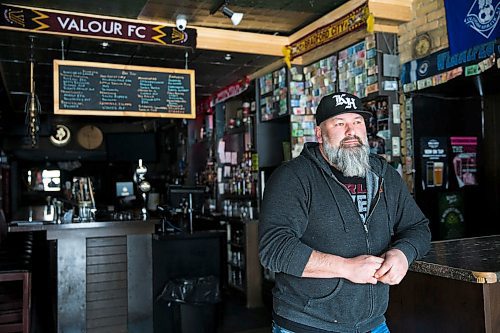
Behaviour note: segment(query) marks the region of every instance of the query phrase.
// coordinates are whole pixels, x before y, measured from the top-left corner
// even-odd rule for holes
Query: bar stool
[[[16,332],[29,333],[30,326],[31,304],[31,257],[33,241],[32,234],[23,234],[18,237],[7,237],[7,225],[3,211],[4,210],[0,210],[0,332],[4,333]]]

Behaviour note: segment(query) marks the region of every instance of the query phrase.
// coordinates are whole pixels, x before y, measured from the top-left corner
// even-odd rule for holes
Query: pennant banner
[[[464,66],[468,66],[474,64],[479,65],[481,71],[486,70],[495,64],[493,60],[500,57],[500,43],[493,41],[488,43],[474,46],[457,54],[451,55],[450,49],[445,49],[432,54],[424,58],[416,59],[406,63],[401,66],[401,82],[403,85],[432,77],[439,74],[447,73],[452,70]],[[491,66],[486,63],[493,59]]]
[[[245,78],[222,89],[215,93],[212,97],[210,106],[212,107],[219,103],[223,102],[231,98],[240,94],[245,91],[248,87],[250,83],[249,77],[245,77]]]
[[[92,38],[116,40],[173,46],[195,48],[197,34],[196,29],[186,28],[183,32],[170,26],[147,23],[135,20],[128,20],[109,17],[54,11],[50,10],[1,4],[0,29],[27,31],[41,33],[69,35]]]
[[[293,59],[320,46],[339,38],[344,35],[356,30],[367,26],[367,20],[369,17],[369,12],[368,3],[365,3],[339,19],[315,30],[309,34],[288,46],[287,46],[290,50],[290,59]]]
[[[445,5],[450,52],[452,55],[465,50],[474,46],[492,41],[500,37],[500,0],[445,0]]]

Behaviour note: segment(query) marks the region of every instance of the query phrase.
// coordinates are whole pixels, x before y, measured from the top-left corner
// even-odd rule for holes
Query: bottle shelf
[[[252,221],[242,221],[241,219],[233,220],[235,219],[228,220],[227,229],[228,236],[227,243],[228,259],[227,263],[228,271],[228,282],[229,286],[239,290],[245,294],[246,298],[247,307],[255,307],[262,305],[261,292],[262,275],[258,255],[258,244],[257,240],[258,232],[258,222],[254,220]]]
[[[238,248],[243,248],[244,246],[244,244],[233,242],[229,242],[230,245]]]
[[[221,199],[224,200],[232,200],[243,201],[254,200],[257,198],[253,195],[243,195],[228,193],[226,193],[221,195]]]
[[[228,262],[228,265],[233,268],[239,269],[243,271],[245,270],[245,269],[244,265],[239,265],[235,263],[232,262]]]
[[[245,293],[245,290],[243,286],[241,285],[236,284],[232,283],[227,284],[232,288],[240,291],[244,293]]]

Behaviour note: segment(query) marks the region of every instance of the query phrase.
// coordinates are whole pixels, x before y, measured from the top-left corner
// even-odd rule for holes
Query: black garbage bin
[[[163,301],[168,302],[169,306],[175,307],[174,316],[175,328],[176,332],[183,333],[215,333],[217,329],[217,304],[220,303],[220,291],[218,278],[214,276],[203,276],[205,277],[185,278],[181,278],[168,281],[165,285],[161,294],[157,297],[157,301]]]

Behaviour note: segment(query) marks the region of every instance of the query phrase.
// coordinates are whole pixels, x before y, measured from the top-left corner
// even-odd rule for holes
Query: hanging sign
[[[171,46],[196,48],[197,29],[187,28],[182,32],[173,26],[168,26],[161,24],[151,23],[135,20],[67,12],[36,8],[1,4],[0,29],[16,30],[61,35],[68,35],[91,38],[144,43]]]
[[[54,60],[54,114],[118,116],[153,117],[195,119],[195,85],[194,70],[149,67],[100,63]]]
[[[416,59],[406,63],[401,66],[401,83],[405,92],[421,89],[443,83],[447,81],[463,74],[463,66],[467,67],[477,65],[479,72],[483,72],[494,66],[495,59],[500,57],[500,42],[493,41],[485,44],[478,45],[457,54],[451,55],[450,50],[446,49],[436,52],[424,58]]]
[[[477,137],[450,137],[453,156],[453,167],[459,189],[467,185],[478,185],[477,178]]]
[[[245,78],[222,89],[214,94],[211,102],[211,106],[215,106],[217,104],[225,101],[229,99],[242,93],[248,88],[250,81],[249,77],[245,77]]]
[[[446,162],[447,152],[446,148],[447,142],[446,138],[440,137],[422,137],[420,144],[421,148],[422,172],[422,189],[433,188],[447,188],[448,185],[447,180],[447,167]]]
[[[481,0],[477,1],[465,0],[444,0],[446,16],[446,25],[451,53],[454,54],[463,51],[476,45],[485,43],[489,41],[494,41],[500,37],[500,0]]]
[[[287,55],[284,51],[286,57],[293,59],[316,48],[339,38],[351,32],[367,26],[367,22],[370,16],[369,13],[368,3],[365,3],[339,19],[333,22],[319,28],[288,46],[287,47],[290,51]]]

